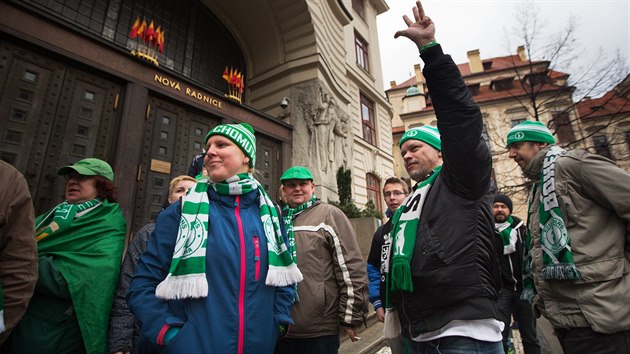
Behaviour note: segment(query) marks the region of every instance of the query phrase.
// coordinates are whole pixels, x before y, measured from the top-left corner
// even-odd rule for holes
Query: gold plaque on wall
[[[170,174],[171,168],[171,164],[170,162],[153,159],[151,161],[151,165],[150,167],[151,171],[167,174]]]

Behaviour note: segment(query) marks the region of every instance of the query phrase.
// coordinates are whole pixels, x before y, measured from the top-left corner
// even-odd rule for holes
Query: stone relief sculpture
[[[291,121],[294,126],[294,163],[309,166],[319,176],[320,180],[335,184],[335,171],[342,164],[348,168],[350,161],[350,128],[349,115],[341,109],[336,99],[318,82],[310,82],[294,88],[297,92],[297,109]]]

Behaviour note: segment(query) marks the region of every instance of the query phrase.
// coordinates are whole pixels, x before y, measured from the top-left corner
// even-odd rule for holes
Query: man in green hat
[[[500,276],[494,248],[494,222],[491,209],[494,187],[492,181],[492,159],[489,150],[482,137],[483,122],[481,112],[471,97],[456,65],[435,40],[435,26],[418,1],[413,11],[414,21],[404,16],[406,27],[394,35],[408,37],[419,48],[420,56],[425,64],[423,73],[426,80],[437,119],[437,128],[427,125],[407,130],[400,141],[400,150],[408,175],[417,183],[393,216],[391,254],[386,269],[386,292],[385,337],[389,339],[401,335],[406,338],[409,353],[503,353],[501,331],[503,327],[497,308],[498,289]]]
[[[523,268],[523,298],[532,301],[536,312],[543,314],[551,323],[565,353],[630,353],[630,289],[630,196],[630,175],[606,158],[580,149],[566,150],[557,145],[554,137],[546,126],[538,121],[525,121],[513,127],[507,134],[507,144],[509,155],[521,168],[525,177],[533,182],[528,205],[528,234],[524,242],[526,251]]]
[[[282,188],[287,204],[282,211],[289,239],[289,248],[293,258],[304,276],[304,280],[298,284],[296,301],[292,309],[292,317],[295,323],[285,337],[279,340],[276,350],[276,354],[320,353],[337,353],[339,345],[339,333],[342,328],[352,341],[357,341],[356,328],[363,324],[367,310],[368,297],[366,265],[363,261],[355,233],[349,221],[343,212],[334,206],[321,202],[315,195],[315,186],[312,173],[306,168],[301,166],[294,166],[285,171],[281,178]]]

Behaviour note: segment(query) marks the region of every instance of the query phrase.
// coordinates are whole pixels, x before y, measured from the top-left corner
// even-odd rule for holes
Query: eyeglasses
[[[70,173],[64,176],[64,177],[66,181],[70,180],[71,179],[77,179],[75,180],[82,181],[93,177],[95,176],[88,175],[84,175],[76,173]]]
[[[401,195],[406,195],[406,193],[399,191],[393,191],[389,192],[390,191],[383,193],[385,198],[389,198],[393,196],[396,197],[403,196]]]

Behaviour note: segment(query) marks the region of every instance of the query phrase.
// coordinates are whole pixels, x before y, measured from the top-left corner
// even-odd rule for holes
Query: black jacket
[[[374,300],[377,300],[382,302],[385,300],[385,279],[383,261],[386,261],[389,254],[389,248],[391,244],[390,235],[392,227],[392,219],[390,218],[386,223],[378,228],[374,234],[367,261],[368,265],[368,276],[370,279],[370,301],[377,307]],[[379,280],[378,284],[374,284],[372,281],[371,271],[378,271],[378,276]],[[385,238],[387,235],[387,243]],[[385,306],[384,302],[381,306]]]
[[[494,186],[491,179],[492,162],[490,152],[482,137],[482,118],[479,108],[473,101],[457,67],[449,56],[443,53],[439,44],[424,52],[421,57],[425,63],[424,73],[435,110],[441,135],[443,166],[441,173],[429,190],[420,218],[411,266],[414,292],[395,291],[391,298],[399,313],[403,336],[410,338],[442,328],[452,320],[466,320],[499,318],[496,307],[500,277],[494,242],[494,221],[491,207],[493,199]]]
[[[518,235],[516,243],[516,251],[507,255],[503,255],[503,244],[500,236],[495,228],[495,246],[500,267],[501,273],[502,287],[508,289],[520,292],[522,291],[522,270],[524,250],[523,247],[523,242],[525,235],[526,227],[519,218],[512,216],[513,220],[512,227],[520,225],[520,226],[516,228]]]

